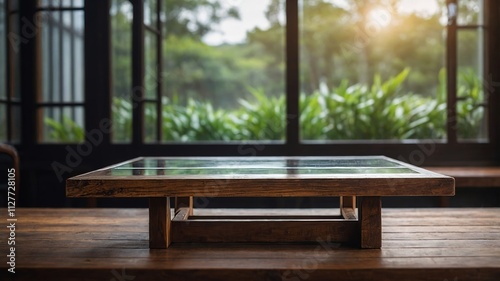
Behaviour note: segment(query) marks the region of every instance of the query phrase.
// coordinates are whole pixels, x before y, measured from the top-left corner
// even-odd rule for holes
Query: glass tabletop
[[[454,179],[396,160],[383,156],[329,157],[295,157],[141,157],[74,177],[67,180],[66,194],[70,197],[173,197],[192,196],[228,197],[317,196],[445,196],[454,194]]]
[[[418,174],[418,172],[403,164],[388,158],[382,157],[351,157],[307,158],[303,157],[297,158],[274,158],[260,157],[238,158],[234,157],[180,158],[168,158],[152,157],[150,158],[143,158],[121,164],[109,169],[107,174],[115,176],[145,175],[170,175],[174,176],[207,175],[288,175],[292,174],[303,175],[325,175],[330,174],[334,175],[351,174],[395,174],[399,175],[410,174]]]

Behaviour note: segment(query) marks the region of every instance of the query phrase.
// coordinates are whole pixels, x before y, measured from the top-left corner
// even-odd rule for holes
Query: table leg
[[[163,249],[168,248],[171,242],[171,221],[170,198],[168,197],[161,197],[157,198],[149,198],[149,247],[152,249]]]
[[[176,215],[177,213],[180,209],[181,208],[188,208],[188,216],[192,216],[193,214],[193,197],[191,196],[189,197],[175,197],[175,211]]]
[[[449,199],[448,197],[440,196],[439,198],[438,196],[439,203],[439,207],[449,207],[450,203],[449,204]]]
[[[356,196],[341,196],[340,199],[340,207],[341,215],[342,215],[344,219],[357,219],[356,214]]]
[[[362,197],[361,204],[359,207],[359,219],[361,231],[361,248],[376,249],[381,248],[382,241],[381,208],[381,197]]]

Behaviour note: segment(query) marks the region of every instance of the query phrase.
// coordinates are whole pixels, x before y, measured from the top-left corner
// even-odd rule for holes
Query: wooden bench
[[[425,169],[441,174],[453,177],[455,178],[455,187],[459,189],[462,188],[500,188],[500,167],[426,167]],[[439,206],[442,207],[448,207],[450,198],[446,197],[440,197]]]
[[[410,280],[463,281],[500,280],[500,208],[483,209],[383,209],[382,249],[359,249],[329,242],[327,237],[318,237],[316,244],[260,244],[256,243],[236,244],[207,243],[203,244],[175,244],[167,249],[149,249],[148,232],[148,209],[18,209],[15,252],[16,264],[15,276],[7,271],[5,256],[10,250],[4,239],[0,246],[0,254],[4,255],[4,262],[0,263],[0,280],[170,280],[370,280]],[[8,229],[1,227],[0,234],[3,238],[8,236]],[[217,212],[222,210],[205,210],[206,214]],[[311,216],[319,211],[309,210]],[[231,214],[241,212],[232,209]],[[254,210],[255,213],[268,211]]]

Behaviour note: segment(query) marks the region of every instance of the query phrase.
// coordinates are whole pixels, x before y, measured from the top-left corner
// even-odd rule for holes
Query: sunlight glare
[[[375,8],[369,12],[369,18],[371,22],[381,27],[386,27],[391,23],[392,17],[390,13],[390,12],[385,9],[381,8]]]
[[[399,12],[407,14],[412,13],[414,13],[423,16],[430,16],[435,14],[439,12],[439,6],[438,1],[434,0],[417,0],[419,1],[411,0],[401,0],[398,6],[398,8]]]

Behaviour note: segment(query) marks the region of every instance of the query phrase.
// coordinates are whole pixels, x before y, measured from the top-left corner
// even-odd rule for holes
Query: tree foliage
[[[215,25],[219,23],[223,20],[229,18],[239,19],[240,17],[238,8],[233,6],[229,7],[223,6],[220,1],[208,0],[169,0],[164,2],[165,4],[165,26],[169,35],[173,35],[179,37],[191,37],[199,40],[209,33],[213,31]]]

